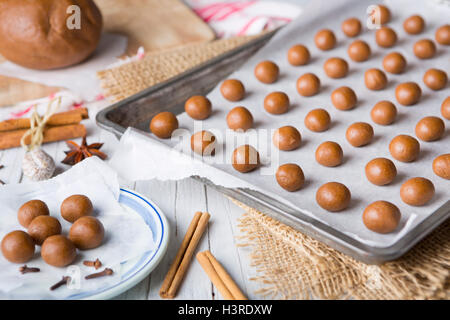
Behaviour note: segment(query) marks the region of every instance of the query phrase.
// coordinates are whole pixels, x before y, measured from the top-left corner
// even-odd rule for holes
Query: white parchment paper
[[[18,270],[21,265],[10,263],[0,254],[0,298],[64,298],[80,292],[92,291],[120,282],[121,272],[120,263],[136,257],[155,248],[151,231],[146,225],[143,219],[136,213],[127,211],[119,205],[118,200],[120,191],[116,173],[107,165],[98,158],[94,157],[83,161],[64,173],[50,180],[37,183],[25,183],[0,187],[0,240],[6,234],[14,230],[26,230],[17,222],[17,211],[24,202],[34,199],[39,199],[45,202],[49,206],[51,216],[58,218],[62,226],[64,235],[68,235],[71,224],[61,218],[59,209],[62,202],[66,197],[75,194],[83,194],[89,197],[93,204],[96,217],[103,223],[105,230],[105,239],[101,246],[91,250],[79,251],[73,265],[80,269],[80,287],[69,289],[64,287],[50,292],[49,287],[61,279],[63,275],[70,275],[71,271],[66,268],[58,268],[47,265],[40,256],[40,247],[36,247],[35,257],[25,264],[31,267],[40,267],[41,272],[22,275]],[[113,276],[89,280],[83,280],[85,275],[103,270],[104,267],[112,268],[115,272]],[[82,266],[82,260],[95,260],[97,257],[102,261],[103,267],[97,271],[93,268]]]
[[[131,180],[158,179],[179,179],[193,175],[205,177],[217,184],[229,187],[242,187],[260,190],[274,198],[299,210],[371,246],[386,247],[395,243],[407,232],[443,205],[450,198],[450,182],[435,175],[432,170],[432,161],[438,155],[450,152],[449,129],[441,140],[429,143],[420,141],[421,151],[419,159],[412,163],[402,163],[394,160],[399,175],[391,185],[380,187],[372,184],[365,178],[364,169],[367,162],[376,157],[392,158],[389,153],[388,146],[391,139],[400,133],[415,136],[414,130],[416,123],[425,116],[440,116],[440,104],[449,94],[448,87],[434,93],[421,82],[423,75],[428,68],[438,68],[450,73],[449,48],[439,45],[436,57],[429,60],[420,60],[415,57],[412,50],[414,42],[422,38],[434,39],[434,31],[441,25],[448,23],[449,9],[430,1],[408,1],[404,0],[388,1],[387,5],[391,8],[392,20],[389,24],[397,33],[399,40],[395,47],[387,49],[379,48],[375,42],[375,31],[365,28],[359,38],[368,42],[372,50],[372,57],[367,62],[357,63],[348,59],[347,48],[354,39],[346,38],[341,31],[340,24],[345,19],[354,16],[358,17],[364,26],[367,19],[367,8],[373,1],[350,0],[346,1],[312,1],[299,18],[281,31],[239,70],[229,77],[242,80],[247,90],[247,98],[237,103],[230,103],[222,97],[217,86],[208,97],[213,102],[214,114],[203,122],[194,121],[185,114],[178,115],[181,136],[185,137],[202,129],[211,131],[218,136],[219,147],[214,158],[224,158],[228,163],[215,163],[209,158],[204,163],[166,148],[179,145],[178,137],[170,141],[157,139],[153,136],[133,129],[128,130],[122,138],[118,151],[111,160],[111,164],[122,176]],[[238,173],[231,167],[229,159],[235,146],[243,143],[225,145],[226,113],[237,105],[243,105],[251,111],[255,119],[255,130],[266,129],[270,133],[266,136],[253,137],[255,132],[234,133],[236,140],[245,139],[259,150],[265,164],[261,169],[245,174]],[[365,207],[375,200],[385,200],[396,204],[402,212],[401,224],[395,232],[385,235],[377,234],[365,228],[361,216]],[[400,75],[387,74],[389,82],[387,88],[381,91],[369,91],[364,84],[364,71],[373,67],[382,68],[382,59],[388,52],[400,51],[409,63],[406,72]],[[348,209],[338,213],[330,213],[318,206],[315,200],[315,194],[320,185],[330,181],[343,182],[352,192],[352,202]],[[409,178],[421,175],[431,180],[436,187],[436,195],[425,207],[410,207],[401,201],[399,194],[401,184]],[[279,152],[279,163],[274,149],[267,151],[266,145],[271,144],[271,130],[286,125],[293,125],[301,131],[303,141],[300,149],[288,152]],[[281,163],[298,163],[306,175],[306,185],[298,192],[290,193],[279,188],[272,171]],[[336,141],[342,146],[344,153],[344,164],[334,168],[323,167],[316,162],[314,154],[318,145],[327,140]],[[370,145],[355,149],[345,140],[345,131],[350,124],[357,121],[364,121],[372,124],[375,132],[374,140]],[[395,103],[399,113],[397,121],[392,126],[378,126],[370,120],[370,109],[380,100],[389,100]],[[422,89],[422,98],[417,105],[405,107],[397,103],[395,97],[395,85],[407,81],[416,81]],[[263,108],[264,96],[273,91],[283,91],[289,95],[292,106],[288,113],[276,116],[268,114]],[[331,114],[332,126],[327,132],[313,133],[304,127],[304,117],[312,109],[321,107]],[[354,89],[358,97],[357,107],[350,111],[339,111],[331,105],[330,96],[333,90],[345,85]],[[259,61],[271,59],[278,64],[281,70],[280,79],[274,84],[266,85],[257,81],[253,75],[253,69]],[[308,98],[300,96],[296,91],[295,84],[298,77],[307,72],[313,72],[321,79],[322,87],[320,94]],[[332,56],[345,58],[351,67],[348,76],[342,79],[330,79],[324,74],[323,63]],[[289,66],[286,57],[287,50],[296,43],[306,44],[312,55],[311,63],[301,67]],[[321,28],[329,28],[335,31],[338,42],[336,49],[324,52],[317,49],[314,44],[314,34]],[[401,26],[405,18],[417,13],[423,16],[427,25],[423,33],[416,36],[407,35]],[[185,139],[182,145],[189,151],[189,139]]]

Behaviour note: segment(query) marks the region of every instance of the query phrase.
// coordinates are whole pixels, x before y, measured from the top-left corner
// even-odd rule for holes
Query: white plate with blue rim
[[[141,216],[152,233],[154,242],[156,245],[155,250],[147,252],[136,258],[122,263],[121,268],[122,272],[120,282],[113,285],[95,291],[81,292],[67,297],[67,299],[109,299],[119,295],[136,285],[151,273],[161,261],[167,249],[169,238],[169,226],[166,218],[160,209],[152,201],[136,192],[125,188],[121,188],[120,193],[119,202],[124,209],[130,212],[133,212]]]

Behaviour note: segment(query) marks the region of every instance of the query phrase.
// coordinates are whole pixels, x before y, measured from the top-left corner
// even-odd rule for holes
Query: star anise
[[[103,145],[103,143],[94,143],[88,145],[86,140],[86,136],[84,136],[81,145],[79,145],[73,141],[65,141],[70,150],[65,152],[66,156],[62,163],[70,165],[74,165],[89,157],[93,156],[97,156],[103,160],[107,159],[107,155],[99,150]]]

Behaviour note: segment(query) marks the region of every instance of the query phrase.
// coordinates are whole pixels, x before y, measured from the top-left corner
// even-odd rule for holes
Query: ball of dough
[[[29,235],[31,236],[37,245],[41,245],[48,237],[55,235],[61,234],[62,228],[60,222],[56,218],[49,216],[38,216],[31,222],[27,230]]]
[[[288,110],[290,105],[290,101],[288,96],[286,93],[282,92],[272,92],[265,97],[264,102],[264,109],[269,113],[277,115],[286,113]]]
[[[395,178],[397,174],[396,167],[392,161],[386,158],[375,158],[367,163],[365,167],[365,173],[368,180],[372,183],[379,186],[386,185],[392,182]]]
[[[163,139],[167,139],[171,137],[173,133],[179,127],[178,121],[175,115],[171,112],[165,112],[159,113],[153,117],[150,123],[150,131],[154,134],[159,138]]]
[[[357,97],[355,93],[350,87],[344,86],[334,90],[331,95],[331,100],[333,105],[339,110],[348,110],[353,109],[356,105],[357,101]]]
[[[23,231],[17,230],[9,233],[4,237],[1,243],[1,248],[3,256],[9,261],[13,263],[23,263],[29,261],[33,257],[35,250],[35,245],[33,239],[27,233]]]
[[[420,206],[424,205],[430,201],[433,197],[435,193],[435,189],[433,183],[429,180],[425,178],[421,177],[416,177],[408,180],[401,186],[400,191],[400,195],[403,201],[407,204],[414,206]]]
[[[436,52],[436,47],[433,41],[429,39],[423,39],[416,42],[413,47],[413,51],[416,56],[420,59],[429,59],[435,56]]]
[[[347,128],[346,135],[347,140],[352,146],[356,147],[360,147],[368,144],[372,141],[374,134],[373,128],[370,124],[363,122],[357,122],[352,124]]]
[[[316,202],[324,209],[328,211],[335,212],[341,211],[347,208],[350,203],[351,199],[351,194],[348,188],[344,184],[336,182],[330,182],[323,185],[317,190],[316,195]]]
[[[308,63],[310,59],[310,53],[306,46],[299,44],[292,46],[288,51],[287,58],[289,63],[294,66],[299,66],[304,65]]]
[[[447,79],[447,74],[445,71],[438,69],[432,68],[428,70],[427,70],[424,75],[423,77],[423,81],[430,89],[435,90],[439,90],[444,88],[447,84],[448,78]]]
[[[319,108],[318,109],[314,109],[309,112],[308,113],[305,118],[304,122],[306,127],[310,130],[314,132],[322,132],[328,130],[330,126],[331,119],[329,114],[325,109]]]
[[[46,263],[53,266],[58,267],[64,267],[70,264],[75,260],[76,256],[76,248],[74,244],[68,239],[64,236],[60,235],[55,235],[46,239],[42,245],[41,250],[41,256]]]
[[[406,83],[401,83],[396,87],[395,92],[396,98],[399,103],[405,106],[408,106],[416,104],[420,99],[422,94],[422,91],[419,85],[414,82],[404,82]]]
[[[246,108],[242,106],[238,106],[229,111],[226,118],[227,124],[229,128],[235,131],[240,130],[245,131],[253,127],[253,117],[250,111]]]
[[[279,185],[284,189],[290,192],[298,191],[304,185],[305,179],[304,174],[301,168],[297,165],[292,163],[281,165],[278,169],[276,173],[276,179]]]
[[[435,33],[435,39],[439,44],[446,45],[450,45],[450,27],[449,23],[438,28]]]
[[[438,117],[433,116],[429,116],[421,119],[417,124],[415,128],[415,132],[417,137],[423,141],[427,141],[427,142],[439,140],[445,132],[445,125],[443,120]]]
[[[76,247],[81,250],[86,250],[95,248],[101,245],[104,238],[105,231],[102,223],[94,217],[86,216],[77,220],[71,227],[69,233],[69,238]]]
[[[370,13],[370,17],[372,22],[377,25],[383,25],[389,22],[391,18],[391,14],[389,8],[383,5],[379,4],[374,7],[374,8]]]
[[[333,31],[332,31],[328,29],[323,29],[316,33],[314,40],[316,45],[320,50],[324,50],[324,51],[333,49],[335,46],[337,41]]]
[[[358,62],[362,62],[368,60],[371,54],[371,50],[370,47],[365,41],[361,40],[356,40],[350,44],[348,48],[347,52],[350,58],[354,61]]]
[[[221,93],[225,99],[234,102],[242,100],[245,96],[245,88],[243,84],[240,80],[234,79],[226,79],[222,84],[220,88]]]
[[[403,55],[398,52],[394,52],[387,54],[384,58],[382,63],[383,65],[384,70],[390,73],[395,74],[400,74],[404,72],[406,68],[407,63],[405,57],[404,59]]]
[[[389,145],[389,150],[393,158],[399,161],[404,162],[411,162],[417,159],[419,155],[420,151],[420,145],[418,141],[414,138],[408,135],[398,135],[392,139]]]
[[[338,57],[333,57],[326,60],[323,67],[326,74],[331,78],[338,79],[336,78],[341,78],[345,77],[348,73],[348,71],[349,67],[347,62],[343,59]]]
[[[355,37],[360,34],[362,27],[360,20],[354,17],[346,19],[341,25],[341,28],[344,34],[349,37]]]
[[[382,70],[374,68],[371,68],[366,71],[364,75],[364,79],[366,87],[371,90],[375,90],[375,91],[384,89],[387,85],[388,80],[385,74]]]
[[[339,144],[335,142],[331,141],[326,141],[318,146],[315,153],[315,157],[317,162],[322,165],[328,167],[333,167],[338,166],[342,163],[343,159],[343,151]]]
[[[191,149],[198,154],[202,155],[203,156],[210,156],[215,154],[215,145],[216,139],[215,137],[211,132],[203,130],[196,133],[191,136]]]
[[[307,97],[316,95],[319,92],[320,88],[320,80],[315,74],[311,73],[306,73],[299,77],[297,81],[296,86],[298,93],[303,96]]]
[[[449,96],[442,102],[441,107],[441,113],[444,118],[448,120],[450,120],[450,96]]]
[[[92,203],[88,197],[83,195],[72,195],[64,200],[61,205],[60,209],[62,217],[67,221],[73,223],[78,219],[84,216],[89,216],[93,214],[93,207]]]
[[[185,106],[185,112],[192,118],[196,120],[202,120],[206,119],[211,115],[212,109],[212,105],[209,99],[203,96],[192,96],[186,101]]]
[[[404,21],[403,25],[404,30],[408,33],[415,35],[420,33],[424,30],[425,26],[425,22],[423,18],[419,15],[413,15],[404,20],[406,21]]]
[[[376,123],[380,125],[388,125],[392,124],[395,120],[397,115],[397,110],[395,106],[392,102],[384,100],[379,102],[372,108],[371,113],[371,119]]]
[[[391,47],[395,45],[397,41],[397,35],[395,31],[391,28],[387,27],[383,27],[379,29],[376,32],[375,36],[376,42],[380,47],[387,48]]]
[[[443,154],[435,158],[432,165],[433,170],[436,175],[445,179],[450,180],[450,153],[446,154]]]
[[[400,209],[399,211],[398,207],[391,203],[386,201],[375,201],[365,208],[363,215],[363,223],[368,229],[378,233],[385,234],[393,232],[398,226],[401,216]]]
[[[261,62],[255,67],[254,72],[255,77],[261,82],[266,84],[270,84],[275,82],[278,80],[279,74],[279,67],[274,62],[270,61],[265,61]]]
[[[41,0],[37,1],[19,0],[0,0],[0,53],[7,59],[26,68],[45,70],[66,67],[83,61],[93,53],[99,43],[102,27],[102,17],[100,11],[92,0],[77,1],[73,0]],[[74,28],[68,28],[67,23],[77,22],[71,18],[75,13],[67,13],[68,8],[75,4],[81,11],[79,27],[74,24]]]
[[[301,142],[301,135],[299,131],[295,127],[291,126],[284,126],[279,128],[274,132],[273,137],[273,144],[279,149],[285,151],[290,151],[296,149],[300,146]]]
[[[19,222],[23,227],[28,228],[28,227],[32,220],[38,216],[45,215],[49,216],[49,210],[45,202],[44,202],[40,200],[32,200],[30,201],[29,201],[24,204],[19,208],[17,217]]]
[[[260,164],[260,157],[258,151],[253,147],[249,145],[244,145],[237,147],[234,151],[232,155],[232,165],[234,169],[242,173],[246,173],[252,171],[257,168]]]

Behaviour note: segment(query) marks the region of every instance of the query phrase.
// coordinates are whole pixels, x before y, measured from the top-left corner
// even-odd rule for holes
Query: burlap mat
[[[269,298],[299,299],[450,299],[450,219],[399,260],[379,266],[369,266],[355,260],[255,210],[235,201],[241,207],[246,211],[240,220],[240,227],[242,232],[241,245],[250,247],[252,264],[259,274],[254,280],[262,283],[263,289],[256,293]],[[142,60],[130,63],[116,68],[103,71],[98,73],[105,94],[114,101],[120,100],[148,87],[170,78],[248,41],[254,37],[240,37],[231,39],[215,41],[198,45],[192,45],[179,49],[148,55]]]

